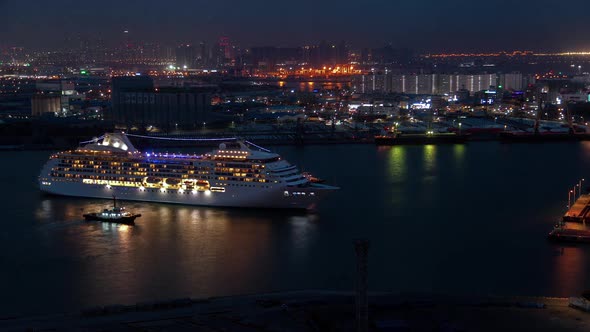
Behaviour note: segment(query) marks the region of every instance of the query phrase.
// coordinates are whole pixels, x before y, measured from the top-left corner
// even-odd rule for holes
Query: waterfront
[[[371,290],[473,294],[570,296],[590,287],[590,247],[562,247],[549,244],[544,237],[564,211],[568,187],[590,171],[590,142],[516,145],[484,142],[462,145],[432,146],[377,147],[370,145],[345,145],[272,148],[288,160],[342,188],[310,213],[207,208],[145,203],[128,203],[124,205],[143,215],[134,227],[82,222],[81,212],[109,206],[109,201],[41,196],[34,181],[49,152],[3,152],[0,170],[3,231],[0,236],[1,289],[6,299],[0,306],[0,316],[22,313],[70,311],[101,304],[132,303],[189,296],[200,297],[302,289],[350,290],[353,286],[354,260],[353,239],[364,237],[371,239],[369,259],[369,285]]]

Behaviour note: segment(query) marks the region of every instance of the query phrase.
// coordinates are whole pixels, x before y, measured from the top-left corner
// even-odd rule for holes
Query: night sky
[[[0,46],[56,47],[66,45],[65,39],[78,34],[93,38],[99,36],[112,45],[123,41],[123,30],[129,30],[131,39],[146,41],[158,41],[164,44],[175,44],[181,42],[214,41],[219,35],[227,35],[243,47],[268,45],[293,46],[318,42],[323,39],[334,41],[345,40],[354,46],[363,47],[381,46],[388,42],[398,47],[408,47],[424,51],[463,51],[517,49],[548,50],[589,50],[590,4],[589,0],[492,0],[488,1],[474,0],[386,0],[342,1],[324,0],[278,1],[260,0],[211,0],[207,1],[189,0],[102,0],[98,1],[70,0],[0,0]]]

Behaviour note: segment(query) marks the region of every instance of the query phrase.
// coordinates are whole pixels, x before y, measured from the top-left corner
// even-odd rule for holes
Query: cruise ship
[[[312,182],[294,166],[276,154],[255,145],[237,140],[220,144],[218,149],[203,155],[157,153],[141,152],[135,148],[127,135],[123,133],[109,133],[99,138],[81,144],[77,149],[53,154],[43,168],[39,177],[40,188],[43,192],[59,195],[110,199],[114,196],[122,200],[159,202],[192,205],[227,207],[273,208],[312,209],[322,197],[339,188]]]

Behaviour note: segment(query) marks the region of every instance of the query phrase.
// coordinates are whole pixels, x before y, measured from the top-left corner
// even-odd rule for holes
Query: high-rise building
[[[353,78],[353,88],[362,93],[382,92],[391,93],[419,94],[436,95],[451,94],[463,89],[473,92],[486,90],[497,87],[499,82],[506,81],[505,74],[500,75],[494,74],[476,74],[472,75],[460,74],[395,74],[387,71],[384,73],[372,73]],[[515,80],[513,76],[508,76],[508,81]]]
[[[183,69],[192,69],[196,68],[196,58],[197,60],[196,54],[195,47],[191,45],[187,44],[183,44],[176,48],[176,67]]]
[[[520,73],[507,73],[500,76],[500,80],[498,84],[505,90],[522,91],[524,87],[523,75]]]
[[[203,67],[205,67],[209,65],[209,61],[210,57],[209,52],[207,46],[207,45],[204,41],[199,44],[198,64]]]
[[[347,46],[345,41],[341,41],[337,46],[336,44],[336,50],[335,59],[338,64],[343,64],[348,63],[348,46]]]
[[[213,56],[215,63],[218,67],[234,64],[238,49],[231,41],[229,37],[223,36],[218,39],[217,45],[214,49]]]

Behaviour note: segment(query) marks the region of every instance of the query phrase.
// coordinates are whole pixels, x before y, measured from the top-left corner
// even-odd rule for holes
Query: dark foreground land
[[[88,309],[79,313],[31,317],[5,317],[0,320],[0,330],[15,331],[355,331],[354,297],[349,293],[313,292],[307,291],[193,300],[187,299],[122,306],[113,306]],[[484,297],[463,297],[374,294],[369,297],[369,331],[590,331],[590,314],[568,307],[568,299],[556,298]]]

